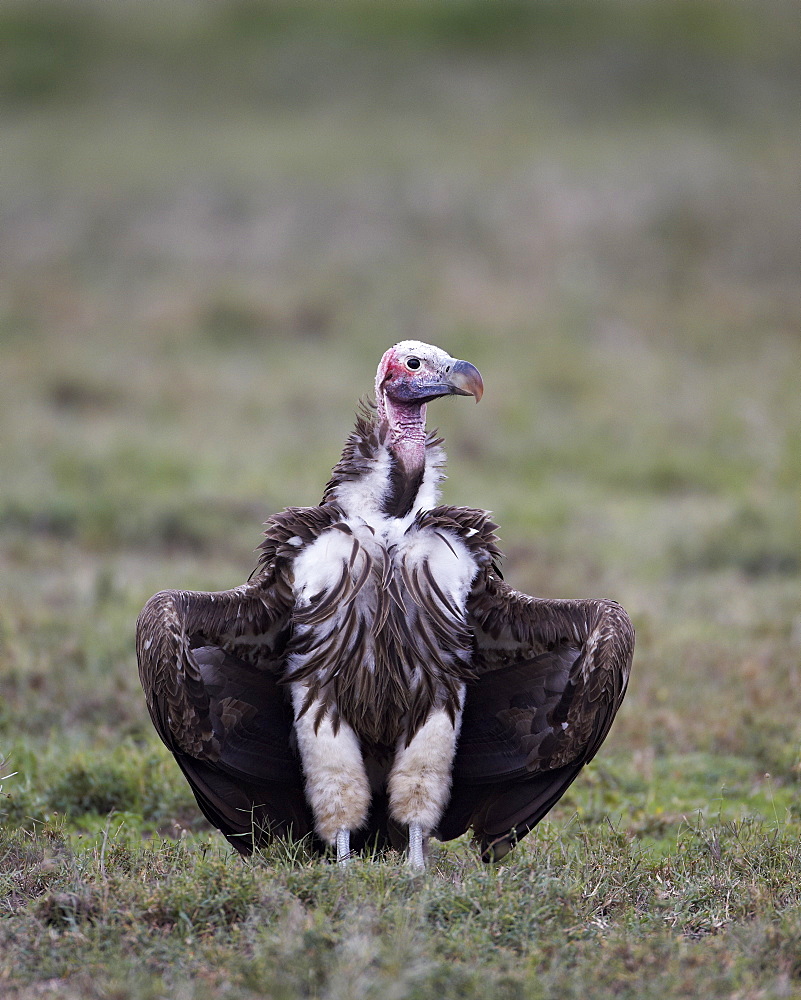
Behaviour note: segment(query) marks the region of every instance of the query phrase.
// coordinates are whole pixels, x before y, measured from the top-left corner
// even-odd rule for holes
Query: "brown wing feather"
[[[254,830],[257,842],[271,834],[305,836],[312,829],[298,762],[292,748],[292,715],[276,679],[288,634],[292,591],[273,565],[253,582],[223,593],[164,591],[149,599],[137,622],[137,649],[140,676],[153,722],[162,740],[174,754],[204,814],[242,853],[252,849]]]
[[[475,667],[479,677],[468,689],[455,763],[452,796],[438,831],[443,840],[453,838],[472,826],[486,859],[502,856],[551,809],[604,741],[625,693],[633,653],[634,631],[624,610],[612,601],[565,601],[536,599],[516,592],[488,571],[476,582],[468,606],[468,619],[476,634]]]

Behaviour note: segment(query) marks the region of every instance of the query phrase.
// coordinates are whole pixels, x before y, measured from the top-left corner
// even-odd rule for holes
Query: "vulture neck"
[[[383,511],[388,517],[403,518],[415,509],[415,501],[423,484],[426,464],[426,405],[418,403],[403,403],[392,401],[382,391],[378,395],[378,418],[381,425],[386,424],[388,432],[387,445],[391,460],[388,489],[383,501]]]

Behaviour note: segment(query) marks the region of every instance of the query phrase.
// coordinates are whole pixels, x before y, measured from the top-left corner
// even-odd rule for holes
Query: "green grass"
[[[798,974],[799,907],[797,835],[782,823],[768,830],[755,820],[714,825],[686,824],[665,856],[656,856],[611,826],[541,826],[511,865],[485,870],[463,846],[436,850],[427,876],[412,876],[398,860],[356,862],[348,871],[276,851],[243,863],[207,837],[190,842],[152,841],[144,847],[111,816],[102,835],[84,845],[50,825],[34,836],[9,837],[3,849],[8,912],[2,970],[18,979],[37,979],[47,995],[134,996],[257,996],[548,997],[557,992],[575,996],[611,994],[634,998],[694,994],[723,998],[769,980],[783,996]]]
[[[458,997],[801,997],[801,901],[798,888],[801,613],[801,392],[799,38],[791,2],[507,3],[403,0],[392,5],[223,2],[112,5],[91,0],[9,4],[0,15],[0,124],[0,760],[0,993],[13,998]],[[186,784],[151,729],[136,675],[132,623],[148,595],[163,587],[220,589],[242,582],[253,567],[261,520],[284,505],[315,503],[385,346],[408,335],[430,339],[481,368],[487,390],[479,408],[458,401],[429,409],[446,436],[450,461],[444,499],[495,510],[511,583],[536,595],[616,597],[633,615],[639,640],[630,692],[602,753],[543,824],[499,867],[483,869],[467,841],[436,846],[428,874],[412,878],[398,858],[359,861],[348,872],[281,847],[242,863],[203,822]]]

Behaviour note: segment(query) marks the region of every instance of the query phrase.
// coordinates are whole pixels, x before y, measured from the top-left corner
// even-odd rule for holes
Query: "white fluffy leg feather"
[[[410,827],[415,823],[421,828],[423,836],[427,836],[436,826],[449,799],[451,784],[451,775],[459,722],[454,726],[447,712],[440,710],[431,713],[409,744],[398,748],[388,783],[391,816],[396,822]]]
[[[317,834],[330,845],[337,844],[339,831],[350,831],[358,829],[366,822],[371,794],[358,739],[351,727],[342,722],[336,735],[328,716],[324,718],[315,733],[314,724],[318,706],[314,705],[294,723],[304,772],[306,796],[313,812]],[[305,686],[293,685],[293,701],[297,711],[305,696]]]

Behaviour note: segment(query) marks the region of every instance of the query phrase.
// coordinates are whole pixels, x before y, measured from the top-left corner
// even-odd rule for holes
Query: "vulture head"
[[[450,395],[473,396],[478,403],[483,394],[483,381],[478,369],[469,362],[453,358],[438,347],[410,339],[397,344],[384,353],[377,370],[375,392],[379,418],[388,423],[393,451],[408,473],[413,473],[423,466],[425,454],[425,426],[426,404],[438,398]]]

